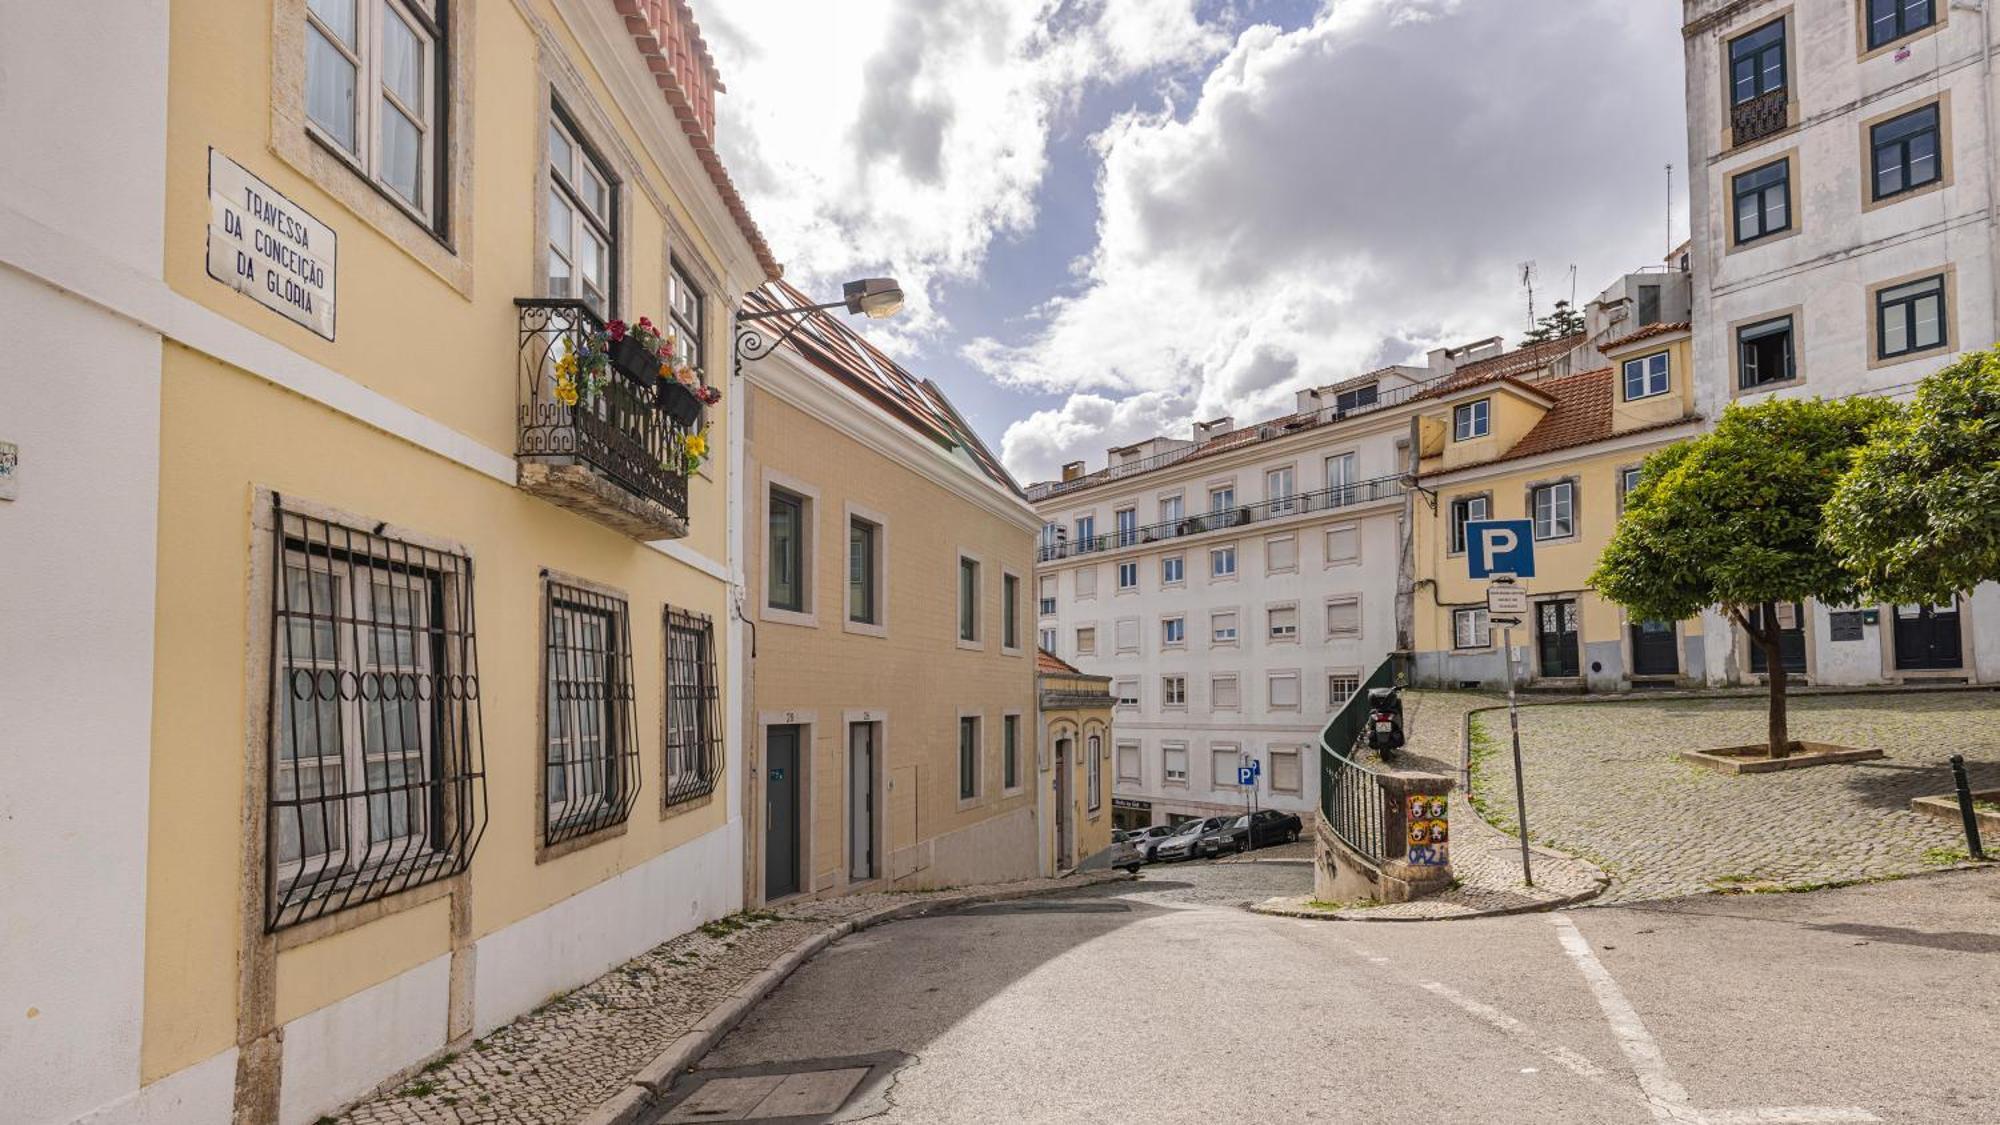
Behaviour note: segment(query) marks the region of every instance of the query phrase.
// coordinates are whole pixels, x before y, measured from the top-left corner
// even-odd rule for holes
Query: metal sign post
[[[1508,693],[1510,729],[1522,867],[1525,886],[1533,887],[1528,828],[1527,823],[1512,639],[1512,626],[1520,623],[1528,608],[1527,592],[1515,583],[1513,574],[1493,574],[1488,589],[1489,628],[1495,622],[1503,625],[1503,647]]]

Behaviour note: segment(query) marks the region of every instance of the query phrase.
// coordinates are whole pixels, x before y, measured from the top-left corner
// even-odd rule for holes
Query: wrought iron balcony
[[[1406,489],[1404,477],[1383,477],[1308,493],[1258,502],[1091,537],[1041,544],[1037,561],[1046,562],[1156,543],[1315,512],[1336,510],[1401,497]]]
[[[587,334],[603,330],[603,323],[577,299],[519,298],[519,379],[521,392],[517,448],[521,488],[642,540],[681,538],[687,534],[688,488],[681,443],[688,435],[661,404],[659,380],[638,380],[607,363],[602,388],[593,393],[559,377],[557,366],[565,355],[582,355]]]
[[[1781,87],[1731,106],[1732,144],[1739,146],[1754,142],[1784,130],[1788,124],[1788,90]]]

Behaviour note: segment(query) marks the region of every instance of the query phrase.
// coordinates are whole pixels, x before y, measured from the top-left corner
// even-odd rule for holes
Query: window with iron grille
[[[639,787],[637,746],[632,724],[633,691],[628,608],[621,598],[545,578],[545,670],[544,843],[553,846],[626,821]]]
[[[486,814],[471,558],[286,510],[274,498],[270,733],[266,867],[269,894],[265,928],[270,932],[454,875],[466,869],[483,831]]]
[[[710,617],[670,607],[664,610],[667,657],[664,804],[669,807],[705,797],[714,790],[720,770],[721,752],[718,687],[713,623]]]

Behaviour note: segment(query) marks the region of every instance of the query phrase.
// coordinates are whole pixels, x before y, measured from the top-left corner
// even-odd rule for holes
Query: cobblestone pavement
[[[1152,903],[1241,906],[1274,896],[1310,893],[1314,870],[1309,863],[1245,863],[1216,860],[1194,860],[1168,864],[1151,864],[1144,867],[1137,882],[1109,884],[1081,893],[1141,900]]]
[[[587,1115],[730,995],[802,941],[839,922],[885,907],[943,894],[916,892],[861,894],[730,916],[667,942],[471,1043],[464,1050],[436,1059],[421,1072],[329,1121],[362,1125],[428,1125],[432,1123],[568,1123]],[[956,888],[954,892],[1060,890],[1076,887],[1075,881],[1040,879],[989,887]]]
[[[1682,763],[1678,751],[1761,742],[1766,722],[1762,696],[1529,706],[1520,711],[1529,818],[1534,840],[1592,858],[1614,877],[1604,901],[1665,898],[1718,890],[1793,887],[1903,875],[1937,868],[1965,845],[1955,824],[1910,813],[1910,798],[1952,790],[1946,759],[1953,752],[1965,754],[1975,787],[2000,786],[2000,694],[1981,692],[1802,696],[1791,700],[1790,721],[1793,738],[1884,749],[1884,760],[1731,777]],[[1511,827],[1516,813],[1504,711],[1482,713],[1483,744],[1475,754],[1474,792],[1495,823]]]

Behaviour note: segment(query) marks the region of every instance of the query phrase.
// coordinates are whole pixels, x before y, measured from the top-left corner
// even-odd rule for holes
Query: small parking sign
[[[1518,577],[1535,577],[1532,520],[1487,520],[1466,522],[1465,531],[1468,564],[1471,578],[1484,579],[1496,573],[1512,574]]]
[[[1238,785],[1247,787],[1255,783],[1256,771],[1252,766],[1241,766],[1238,770]]]

